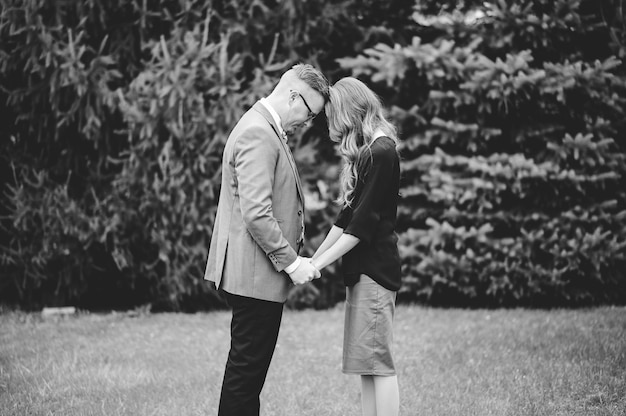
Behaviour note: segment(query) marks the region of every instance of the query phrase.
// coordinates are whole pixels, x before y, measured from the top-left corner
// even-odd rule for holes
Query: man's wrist
[[[289,274],[293,273],[299,266],[301,262],[302,261],[300,256],[298,256],[295,261],[285,268],[284,270]]]

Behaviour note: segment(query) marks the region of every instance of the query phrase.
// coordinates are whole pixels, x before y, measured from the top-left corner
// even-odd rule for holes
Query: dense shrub
[[[289,1],[279,3],[238,0],[220,2],[120,0],[106,3],[90,0],[71,2],[32,0],[0,0],[0,91],[2,195],[0,300],[34,308],[44,305],[71,303],[86,307],[131,307],[147,304],[154,308],[191,310],[219,305],[221,300],[201,281],[211,231],[219,180],[222,144],[240,114],[272,87],[284,69],[299,61],[314,63],[330,72],[340,71],[335,59],[355,50],[353,45],[370,46],[383,39],[403,39],[384,27],[387,18],[397,22],[412,6],[412,1],[370,2],[370,8],[362,8],[359,2]],[[313,162],[320,133],[325,130],[320,124],[303,138],[295,137],[296,159]],[[320,159],[334,156],[330,145],[320,151]],[[365,23],[360,24],[349,17],[357,11]],[[312,171],[307,177],[313,185],[319,177]],[[318,227],[309,221],[307,225],[313,231]]]
[[[600,10],[587,7],[586,16],[579,1],[557,1],[493,2],[467,12],[433,16],[416,13],[415,21],[440,33],[435,41],[426,43],[416,36],[409,45],[377,45],[355,58],[342,59],[342,66],[395,92],[395,114],[403,128],[404,179],[400,242],[405,274],[403,291],[406,297],[438,304],[493,305],[577,305],[625,301],[626,297],[626,147],[625,141],[626,85],[624,65],[615,55],[623,56],[623,45],[584,50],[590,39],[598,38]]]
[[[124,55],[124,44],[120,42],[118,51],[111,50],[110,46],[115,35],[108,37],[95,2],[65,3],[62,7],[46,1],[7,1],[1,1],[0,30],[0,72],[2,87],[0,106],[3,127],[1,131],[2,198],[1,291],[3,301],[15,302],[25,306],[62,303],[75,299],[85,293],[88,282],[104,264],[96,253],[105,250],[103,237],[108,225],[108,219],[101,216],[104,208],[100,203],[114,172],[108,158],[116,157],[123,145],[116,131],[121,126],[115,113],[113,87],[125,76],[116,68],[114,54]],[[121,36],[125,33],[123,22],[118,22]]]
[[[231,0],[221,2],[113,0],[109,1],[0,0],[0,223],[0,300],[28,308],[69,303],[86,308],[203,309],[222,305],[222,300],[201,281],[217,202],[222,146],[232,125],[249,106],[269,91],[284,69],[301,60],[319,66],[332,81],[353,72],[379,91],[401,128],[404,178],[400,214],[400,239],[405,275],[402,297],[437,304],[478,305],[573,305],[626,300],[624,277],[625,206],[624,159],[626,131],[624,69],[626,34],[618,2],[583,0],[454,1],[374,0],[294,0],[282,1]],[[337,194],[337,155],[327,136],[325,121],[320,116],[311,129],[291,141],[307,192],[307,255],[320,243],[339,209],[332,201]],[[325,271],[325,278],[292,292],[290,307],[328,307],[344,296],[336,265]]]

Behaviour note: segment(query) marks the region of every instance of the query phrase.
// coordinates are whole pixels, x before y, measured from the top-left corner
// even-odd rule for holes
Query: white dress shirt
[[[287,141],[287,136],[286,132],[282,129],[282,122],[280,117],[273,107],[272,107],[267,98],[263,97],[259,101],[268,111],[272,117],[279,130],[279,132],[282,136],[285,141]],[[284,269],[288,274],[293,273],[299,266],[301,262],[301,258],[302,257],[298,256],[295,261]]]

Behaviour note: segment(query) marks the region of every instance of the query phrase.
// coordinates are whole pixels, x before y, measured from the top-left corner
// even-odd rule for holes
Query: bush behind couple
[[[396,293],[400,286],[400,266],[395,229],[400,175],[396,129],[385,117],[380,99],[363,82],[351,77],[343,78],[330,87],[326,78],[315,68],[306,64],[298,64],[286,71],[269,95],[261,99],[240,118],[227,139],[222,159],[222,183],[205,275],[224,296],[232,310],[231,343],[225,370],[218,411],[219,416],[259,416],[259,398],[276,344],[285,301],[292,284],[303,284],[321,276],[320,271],[340,258],[346,290],[343,373],[361,375],[362,413],[369,416],[398,415],[399,401],[397,378],[391,350]],[[340,214],[312,258],[298,256],[304,242],[304,194],[293,156],[287,143],[289,135],[309,124],[324,109],[328,120],[330,139],[338,143],[343,162],[341,177]]]

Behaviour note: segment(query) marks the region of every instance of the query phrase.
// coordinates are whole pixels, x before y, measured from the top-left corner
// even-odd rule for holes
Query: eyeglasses
[[[306,100],[302,95],[301,93],[297,92],[297,93],[303,101],[308,111],[308,116],[307,120],[311,120],[315,118],[318,114],[314,113],[311,109]]]

